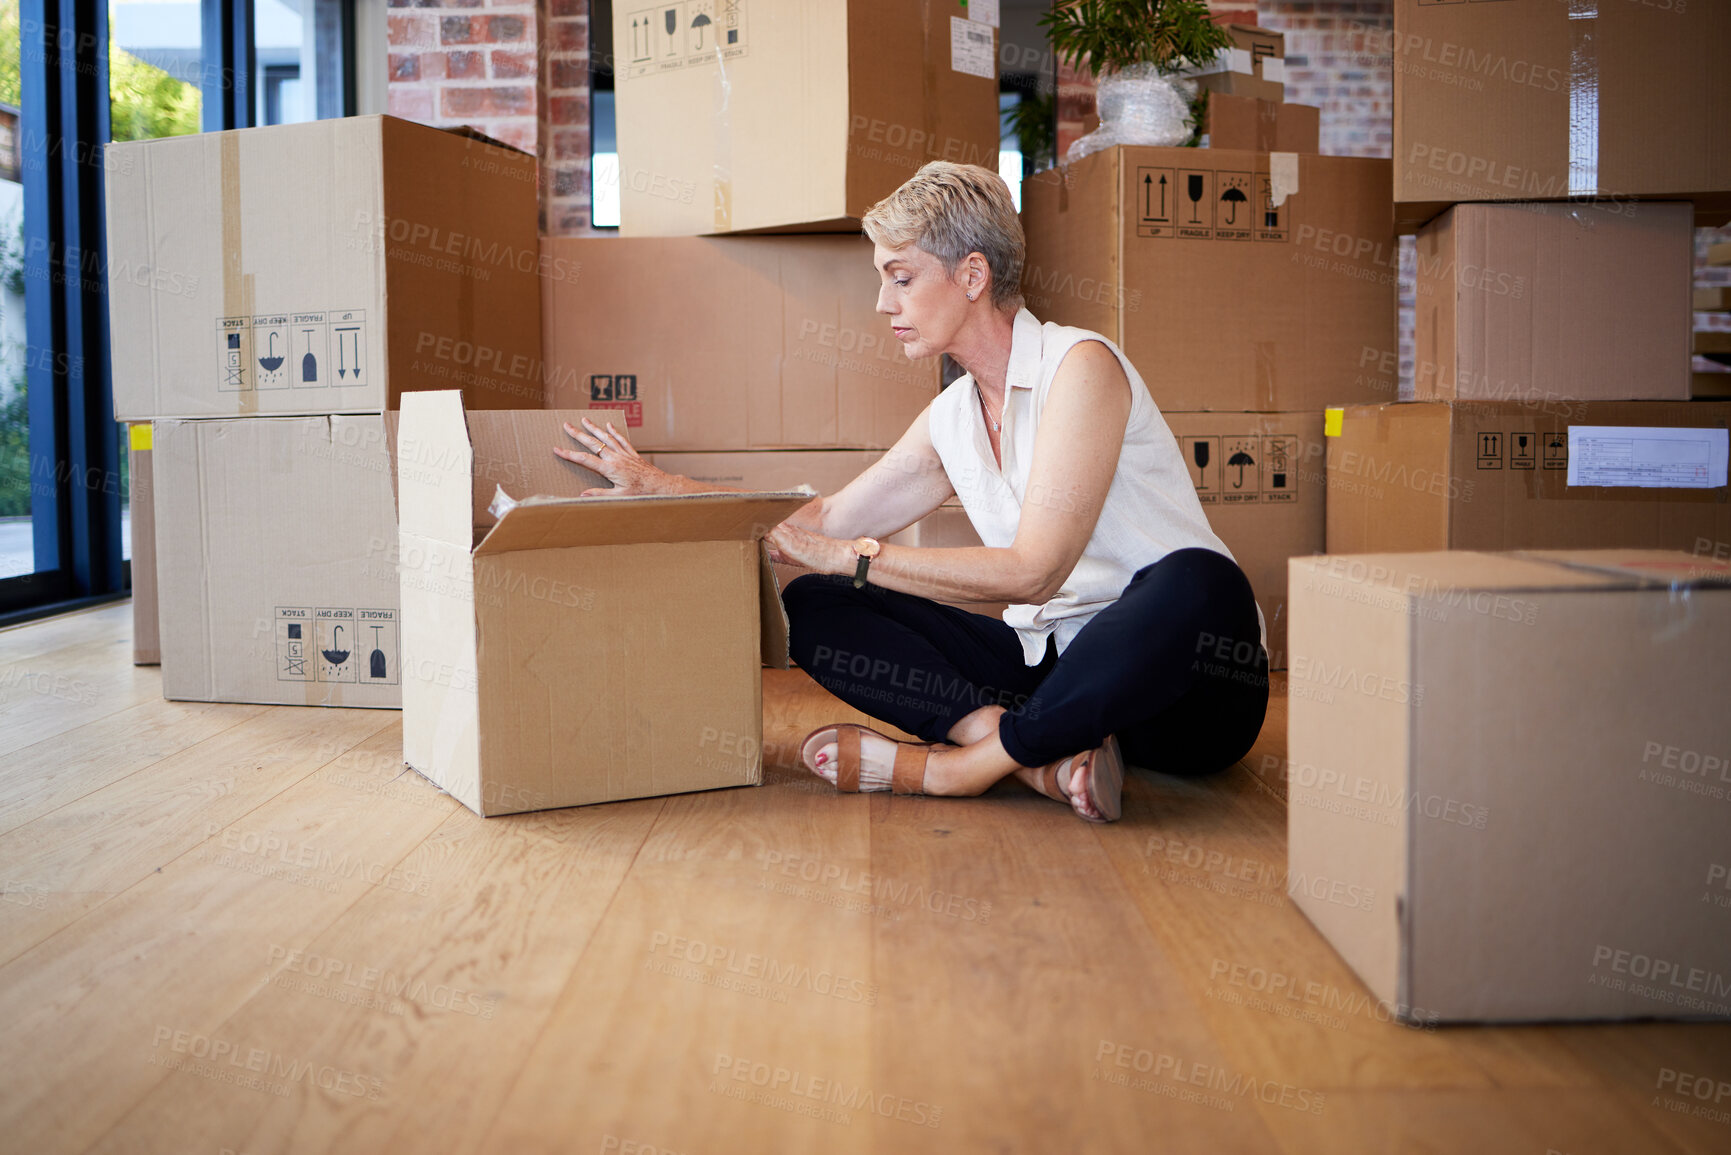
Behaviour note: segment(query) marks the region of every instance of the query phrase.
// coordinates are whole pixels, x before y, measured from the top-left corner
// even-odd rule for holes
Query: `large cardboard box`
[[[853,231],[865,210],[899,186],[927,161],[941,159],[996,168],[999,138],[996,22],[971,21],[969,7],[958,0],[734,0],[655,7],[615,0],[613,25],[622,236],[685,236],[746,230]]]
[[[1205,127],[1211,149],[1228,149],[1259,152],[1284,152],[1319,153],[1320,109],[1316,107],[1212,92],[1206,104]]]
[[[377,415],[159,421],[153,426],[163,693],[171,699],[329,706],[397,707],[400,703],[398,579],[391,552],[396,537],[383,418]]]
[[[766,654],[785,666],[786,632],[761,540],[767,531],[810,500],[812,493],[577,498],[596,476],[550,455],[529,455],[509,506],[494,505],[492,488],[474,475],[476,459],[507,457],[518,440],[545,441],[570,413],[465,413],[457,393],[437,392],[404,397],[397,451],[405,662],[404,751],[405,761],[479,814],[489,815],[755,783],[761,781],[761,666]],[[523,422],[546,422],[542,435],[526,436]]]
[[[1321,552],[1324,543],[1326,478],[1322,413],[1166,413],[1162,415],[1174,433],[1209,522],[1249,578],[1265,620],[1271,669],[1287,667],[1287,559]]]
[[[1349,407],[1326,415],[1328,485],[1326,552],[1604,548],[1656,548],[1711,553],[1715,543],[1731,542],[1731,491],[1726,488],[1724,448],[1731,402],[1551,402],[1540,405],[1468,402]]]
[[[1331,556],[1293,560],[1288,789],[1288,892],[1376,997],[1409,1022],[1477,1022],[1666,1017],[1731,1017],[1731,939],[1724,926],[1725,847],[1731,846],[1731,718],[1723,703],[1731,668],[1731,564],[1658,551],[1567,551],[1509,555],[1471,552]]]
[[[462,387],[472,407],[520,407],[539,403],[539,275],[555,280],[559,270],[539,270],[535,158],[502,145],[385,116],[366,116],[109,145],[106,163],[109,300],[116,419],[381,412],[410,390]]]
[[[131,555],[130,560],[133,621],[133,661],[135,665],[160,665],[160,650],[157,588],[152,429],[150,423],[138,423],[129,428],[128,463]]]
[[[1398,399],[1396,304],[1399,259],[1389,200],[1388,160],[1235,151],[1117,147],[1023,182],[1023,216],[1029,249],[1023,287],[1030,310],[1042,319],[1092,329],[1114,340],[1133,361],[1162,410],[1270,412],[1317,410],[1330,403]]]
[[[1455,202],[1559,199],[1586,196],[1622,201],[1631,197],[1695,200],[1702,224],[1719,223],[1731,209],[1731,71],[1725,68],[1725,46],[1731,42],[1731,5],[1720,3],[1560,3],[1555,0],[1502,0],[1496,3],[1433,3],[1428,0],[1395,0],[1393,30],[1395,199],[1401,231],[1411,231]]]
[[[570,280],[551,279],[542,298],[547,408],[617,408],[625,411],[629,435],[639,450],[884,449],[894,444],[941,388],[939,359],[910,363],[876,307],[879,285],[870,242],[860,236],[739,238],[543,238],[545,261],[571,271]]]
[[[1560,203],[1466,204],[1451,207],[1419,231],[1417,244],[1415,391],[1420,400],[1688,400],[1694,236],[1692,206],[1678,202],[1647,202],[1610,206]]]

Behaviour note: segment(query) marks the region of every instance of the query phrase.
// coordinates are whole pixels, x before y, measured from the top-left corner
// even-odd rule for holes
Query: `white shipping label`
[[[1731,447],[1731,438],[1725,428],[1570,426],[1568,432],[1568,486],[1613,486],[1659,488],[1717,488],[1727,486],[1728,451]]]
[[[975,22],[984,24],[994,28],[1000,27],[1000,7],[999,0],[966,0],[964,6],[968,8],[969,19]]]
[[[950,21],[951,29],[951,66],[953,71],[989,79],[995,79],[994,33],[991,26],[973,20],[952,16]]]
[[[1270,82],[1281,83],[1285,82],[1284,61],[1282,57],[1266,57],[1261,61],[1262,73],[1261,79]]]

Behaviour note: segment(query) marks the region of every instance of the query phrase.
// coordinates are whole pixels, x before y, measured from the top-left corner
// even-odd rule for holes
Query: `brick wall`
[[[390,0],[387,111],[400,117],[438,126],[470,125],[491,136],[530,152],[536,148],[536,4],[519,0],[483,6],[480,0],[411,0]]]
[[[540,162],[542,230],[555,234],[583,233],[589,226],[589,143],[588,0],[390,0],[387,111],[396,116],[436,126],[470,125],[492,137],[537,155]]]

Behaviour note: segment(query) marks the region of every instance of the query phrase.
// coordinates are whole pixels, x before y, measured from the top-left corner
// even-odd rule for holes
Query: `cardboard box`
[[[550,265],[574,270],[572,280],[550,280],[542,300],[547,408],[615,408],[625,410],[629,436],[642,451],[808,448],[881,450],[894,444],[940,389],[940,360],[909,362],[876,305],[879,284],[870,242],[859,236],[741,238],[543,238],[543,255]]]
[[[139,423],[129,428],[128,461],[133,629],[133,661],[135,665],[160,665],[160,653],[154,503],[152,428],[149,423]]]
[[[1382,1003],[1408,1022],[1482,1022],[1731,1016],[1731,937],[1724,930],[1724,848],[1731,844],[1731,714],[1723,706],[1731,666],[1723,642],[1731,632],[1731,564],[1673,553],[1564,551],[1526,554],[1442,553],[1318,557],[1291,562],[1293,668],[1289,678],[1288,893]]]
[[[527,458],[515,505],[496,517],[473,471],[474,459],[507,459],[518,440],[543,441],[571,414],[464,412],[458,394],[443,391],[404,397],[398,445],[405,674],[404,760],[476,812],[490,815],[756,783],[761,779],[760,665],[766,655],[785,666],[786,627],[760,541],[767,531],[810,500],[812,493],[579,498],[595,475],[550,455]],[[539,421],[545,432],[522,432]]]
[[[1042,319],[1092,329],[1114,340],[1133,361],[1162,410],[1269,412],[1317,410],[1330,403],[1398,398],[1397,290],[1399,257],[1388,196],[1389,161],[1240,151],[1118,147],[1023,182],[1023,218],[1029,246],[1023,289],[1030,309]]]
[[[1648,197],[1696,201],[1699,225],[1721,223],[1731,211],[1731,142],[1723,128],[1731,119],[1731,70],[1725,69],[1724,46],[1731,41],[1731,6],[1719,3],[1634,3],[1566,4],[1548,0],[1439,4],[1418,0],[1396,0],[1390,48],[1394,57],[1394,196],[1400,229],[1411,232],[1453,202]]]
[[[1314,154],[1319,152],[1320,108],[1212,92],[1207,101],[1205,119],[1210,148],[1262,152],[1297,152]]]
[[[391,551],[396,539],[383,419],[377,415],[157,421],[153,429],[163,694],[169,699],[354,707],[397,707],[400,703],[398,577]]]
[[[409,390],[462,387],[473,408],[536,405],[540,394],[536,169],[534,157],[498,144],[385,116],[366,116],[109,145],[105,162],[113,389],[117,420],[383,411]]]
[[[1725,438],[1731,404],[1702,402],[1555,402],[1542,405],[1468,402],[1464,403],[1407,403],[1336,409],[1326,414],[1328,495],[1326,543],[1328,553],[1585,548],[1658,548],[1710,553],[1731,540],[1731,499],[1722,465],[1711,470],[1711,441]],[[1701,467],[1663,464],[1675,449],[1655,458],[1631,438],[1585,446],[1590,429],[1610,427],[1680,428],[1703,431],[1691,452]],[[1571,484],[1571,455],[1591,451],[1577,465],[1575,481],[1613,481],[1619,484]],[[1619,470],[1606,452],[1626,454],[1630,468]],[[1599,466],[1597,475],[1580,473],[1580,465]],[[1666,483],[1652,487],[1629,483],[1642,481]]]
[[[1326,478],[1322,413],[1166,413],[1161,414],[1174,432],[1210,525],[1247,575],[1264,615],[1271,670],[1287,667],[1287,559],[1322,552],[1324,542]]]
[[[925,161],[941,159],[996,168],[999,138],[996,27],[968,19],[969,9],[957,0],[849,0],[814,5],[806,0],[731,1],[688,16],[684,8],[655,8],[621,1],[614,4],[614,50],[622,236],[685,236],[748,230],[855,231],[863,212],[908,179]]]
[[[1209,91],[1212,98],[1216,96],[1228,96],[1244,99],[1253,99],[1276,103],[1284,102],[1284,83],[1260,78],[1256,76],[1234,71],[1221,71],[1201,75],[1194,78],[1199,88]]]
[[[1675,400],[1688,399],[1690,300],[1694,236],[1692,207],[1684,202],[1658,202],[1614,207],[1559,203],[1455,205],[1419,231],[1417,242],[1415,391],[1419,400]]]

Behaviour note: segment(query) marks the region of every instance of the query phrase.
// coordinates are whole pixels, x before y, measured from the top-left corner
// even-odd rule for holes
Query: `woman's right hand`
[[[553,454],[599,474],[612,483],[612,488],[593,488],[583,491],[582,496],[620,496],[679,493],[683,491],[678,478],[655,467],[642,458],[624,435],[609,421],[604,430],[585,416],[581,430],[566,422],[563,427],[566,433],[591,452],[583,452],[562,446],[553,446]]]

